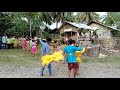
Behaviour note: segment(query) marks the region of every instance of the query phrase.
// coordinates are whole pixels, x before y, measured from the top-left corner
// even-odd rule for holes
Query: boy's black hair
[[[76,43],[75,40],[72,40],[72,44],[75,44]]]
[[[51,42],[53,40],[51,38],[47,38],[47,42]]]
[[[47,41],[42,39],[42,40],[45,44],[46,42]]]
[[[30,40],[28,39],[27,37],[26,41]]]
[[[57,40],[54,40],[54,43],[57,43]]]
[[[69,39],[69,44],[72,45],[70,44],[75,44],[76,43],[75,40]]]
[[[69,39],[69,44],[71,45],[73,40],[71,39]]]
[[[34,40],[31,41],[34,42]]]

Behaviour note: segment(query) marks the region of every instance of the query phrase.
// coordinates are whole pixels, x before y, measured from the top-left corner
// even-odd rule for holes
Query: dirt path
[[[55,63],[52,64],[52,69],[53,75],[50,77],[48,75],[47,69],[48,70],[46,67],[44,74],[45,72],[45,76],[41,77],[40,77],[39,73],[40,71],[40,67],[22,67],[6,66],[0,66],[0,78],[69,78],[67,76],[67,64]],[[83,63],[85,62],[81,63],[80,68],[80,75],[76,77],[79,78],[120,78],[120,66],[111,65],[111,64],[95,63]]]

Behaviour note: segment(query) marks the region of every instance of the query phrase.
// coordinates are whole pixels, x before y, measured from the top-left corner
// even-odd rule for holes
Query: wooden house
[[[78,39],[79,34],[78,31],[78,27],[69,22],[66,21],[64,24],[63,23],[59,29],[58,29],[60,36],[64,33],[64,35],[70,37],[72,39],[77,41]]]
[[[52,39],[57,39],[58,40],[59,39],[60,41],[60,36],[59,32],[57,28],[56,28],[52,30],[51,29],[50,33],[52,37]]]
[[[93,21],[91,21],[88,25],[92,27],[96,27],[97,31],[96,29],[96,33],[99,37],[100,38],[109,38],[114,37],[114,35],[113,31],[115,30],[119,31],[119,30],[105,25],[99,22]]]
[[[54,28],[56,29],[51,30],[50,34],[55,37],[53,38],[57,38],[56,37],[61,39],[62,38],[62,34],[63,34],[68,37],[76,41],[78,41],[79,37],[81,33],[81,30],[87,30],[91,29],[92,31],[93,28],[85,24],[80,24],[72,22],[65,21],[58,29]]]
[[[120,31],[120,30],[107,26],[99,22],[93,21],[91,21],[88,25],[92,27],[96,27],[97,30],[96,31],[97,36],[98,34],[99,44],[105,47],[111,47],[115,44],[114,40],[113,36],[114,38],[114,31]]]

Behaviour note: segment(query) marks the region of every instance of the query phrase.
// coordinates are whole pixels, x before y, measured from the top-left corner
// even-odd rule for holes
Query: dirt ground
[[[11,66],[13,67],[9,66],[0,66],[0,78],[64,78],[68,78],[67,71],[67,64],[57,63],[52,63],[52,76],[50,77],[49,76],[47,67],[44,72],[44,76],[42,77],[40,77],[40,73],[39,75],[40,69],[42,67],[17,67]],[[120,78],[120,66],[113,65],[109,64],[97,63],[83,63],[85,62],[81,63],[79,72],[80,74],[75,78]],[[71,78],[73,78],[72,76]]]

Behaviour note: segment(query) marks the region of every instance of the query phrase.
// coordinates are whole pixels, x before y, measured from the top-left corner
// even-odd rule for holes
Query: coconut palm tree
[[[78,12],[77,16],[76,17],[79,22],[82,22],[87,24],[91,22],[92,20],[96,20],[96,22],[99,18],[99,15],[97,13],[93,12]]]
[[[58,23],[61,21],[63,23],[66,21],[73,21],[72,13],[74,12],[53,12],[51,13],[53,18],[54,18],[53,21],[56,22],[56,28],[58,28]]]
[[[97,13],[93,12],[78,12],[76,16],[76,20],[81,23],[89,24],[92,20],[98,21],[99,19],[99,15]],[[90,39],[91,37],[91,31],[89,31],[90,33]]]
[[[100,18],[103,18],[103,23],[110,26],[118,26],[120,22],[120,12],[107,12],[107,15],[106,15]]]
[[[32,24],[32,21],[35,16],[37,13],[38,12],[26,12],[24,13],[25,15],[28,19],[28,21],[30,25],[30,37],[32,37],[32,32],[31,30],[32,26],[31,28]]]
[[[120,29],[120,12],[107,12],[107,15],[100,18],[103,18],[103,22],[104,24],[109,26],[116,27],[118,29]],[[113,31],[113,34],[117,35],[115,36],[120,36],[120,33],[117,31]]]

